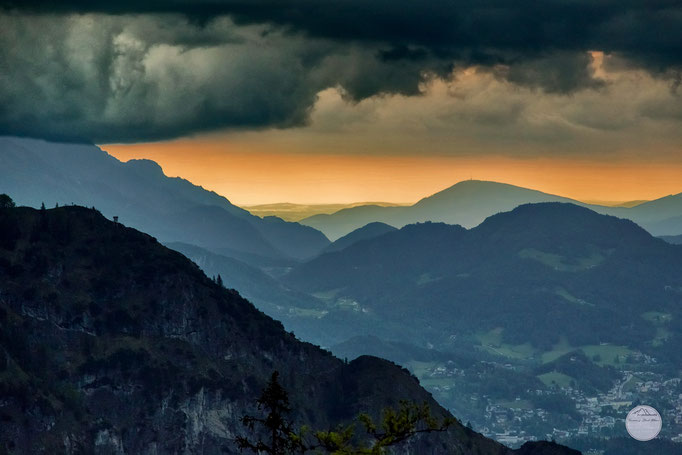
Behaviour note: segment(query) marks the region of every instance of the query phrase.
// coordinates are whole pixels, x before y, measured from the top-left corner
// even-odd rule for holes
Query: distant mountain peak
[[[511,188],[528,191],[539,191],[533,189],[522,187],[515,185],[506,183],[487,180],[482,180],[470,179],[460,181],[449,187],[441,191],[446,191],[450,190],[468,188],[474,188],[479,189],[484,188],[507,189]]]
[[[232,204],[226,198],[178,177],[167,177],[159,164],[149,159],[135,159],[123,162],[94,145],[59,143],[12,137],[0,137],[0,193],[11,194],[18,204],[34,207],[73,204],[95,207],[108,217],[117,216],[128,225],[148,232],[163,241],[187,242],[210,248],[220,248],[277,259],[287,255],[290,259],[312,257],[329,244],[324,235],[307,226],[270,219],[263,220]]]
[[[124,163],[125,165],[131,167],[144,176],[151,177],[149,176],[158,177],[165,177],[165,174],[161,166],[156,162],[152,160],[146,159],[132,159]]]
[[[569,199],[543,192],[538,190],[526,188],[506,183],[482,180],[463,180],[447,188],[422,199],[415,205],[437,201],[441,199],[455,196],[476,198],[487,197],[507,197],[511,194],[517,194],[534,195],[560,199],[568,201]]]
[[[595,216],[599,216],[601,215],[588,208],[577,205],[573,203],[565,202],[543,202],[539,203],[528,203],[519,205],[507,213],[511,215],[514,214],[539,213],[547,213],[547,214],[560,212],[564,213],[585,214],[591,214]]]
[[[607,238],[617,236],[621,240],[642,240],[654,239],[651,235],[632,221],[598,213],[588,208],[568,202],[539,202],[519,205],[511,211],[499,213],[487,218],[474,230],[488,233],[492,230],[502,230],[508,233],[513,231],[518,235],[532,235],[536,230],[546,237],[570,237],[586,239],[600,237]]]
[[[450,188],[467,186],[474,185],[481,185],[500,186],[498,187],[506,186],[510,186],[520,188],[518,186],[501,182],[488,180],[470,179],[462,180],[449,187]]]

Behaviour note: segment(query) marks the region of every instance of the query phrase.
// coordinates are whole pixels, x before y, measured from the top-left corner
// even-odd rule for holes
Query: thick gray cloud
[[[335,41],[293,35],[267,25],[237,26],[227,17],[217,18],[205,24],[197,24],[179,15],[150,15],[52,14],[32,15],[9,13],[0,16],[0,134],[12,134],[73,141],[93,141],[98,143],[164,139],[221,128],[287,127],[304,124],[319,92],[328,87],[341,86],[348,97],[357,100],[383,93],[420,94],[419,85],[431,74],[447,75],[448,66],[437,59],[399,60],[381,57],[379,48],[359,45],[342,45]]]
[[[312,65],[316,59],[308,47],[290,40],[282,41],[271,35],[263,37],[258,29],[236,28],[227,20],[214,23],[210,31],[173,17],[74,16],[0,16],[1,39],[0,54],[0,130],[4,133],[45,137],[55,139],[104,142],[171,137],[226,126],[236,127],[287,126],[305,121],[307,108],[314,102],[317,89],[305,83],[306,71],[301,61],[309,57]]]
[[[320,90],[338,86],[346,98],[357,102],[379,94],[421,95],[424,84],[434,77],[448,80],[454,68],[474,65],[516,85],[559,94],[602,88],[606,83],[592,72],[588,50],[600,50],[617,57],[619,64],[642,69],[670,81],[673,88],[682,68],[682,4],[678,1],[573,1],[513,2],[498,0],[471,1],[353,0],[199,0],[106,2],[78,0],[58,2],[0,0],[0,101],[0,133],[43,137],[52,139],[115,142],[162,139],[222,128],[247,129],[304,125]],[[674,102],[667,112],[674,117],[678,110]]]

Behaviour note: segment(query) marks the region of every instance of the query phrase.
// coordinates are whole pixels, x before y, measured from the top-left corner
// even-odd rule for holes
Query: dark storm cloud
[[[126,142],[169,138],[225,127],[237,128],[286,127],[303,123],[316,98],[317,88],[305,80],[309,76],[301,61],[313,66],[319,59],[314,46],[288,41],[273,43],[261,37],[258,30],[239,31],[228,21],[209,27],[197,27],[175,17],[47,16],[0,15],[0,134],[35,136],[65,141]]]
[[[598,88],[604,85],[603,81],[594,78],[590,70],[591,56],[586,53],[555,53],[548,56],[530,59],[521,59],[496,71],[507,80],[518,85],[533,87],[542,87],[547,93],[567,93],[573,91],[576,87],[587,88]]]
[[[6,8],[32,11],[67,12],[139,13],[161,12],[182,13],[202,23],[218,15],[231,15],[238,23],[272,23],[313,36],[342,41],[389,43],[394,46],[421,46],[441,55],[474,60],[479,56],[483,59],[505,61],[508,53],[540,56],[555,50],[571,51],[600,50],[620,53],[658,70],[682,64],[682,3],[678,0],[550,0],[544,1],[470,0],[438,0],[424,1],[402,0],[253,0],[97,1],[77,0],[54,2],[36,0],[4,1],[0,2]]]
[[[499,0],[466,1],[362,0],[276,0],[75,1],[0,0],[4,12],[0,39],[0,133],[39,135],[50,138],[91,140],[99,142],[160,139],[220,128],[287,127],[304,123],[319,91],[337,85],[348,99],[358,101],[377,94],[419,95],[424,81],[431,77],[448,78],[454,66],[477,65],[514,84],[562,94],[603,86],[590,69],[588,50],[599,50],[619,56],[620,62],[674,81],[682,67],[682,1],[590,1],[586,0],[514,2]]]
[[[0,17],[0,133],[69,141],[126,142],[164,139],[223,128],[241,129],[282,128],[305,124],[318,92],[329,87],[340,87],[347,98],[357,100],[383,93],[418,94],[420,85],[429,74],[447,75],[449,64],[429,56],[417,60],[400,56],[380,57],[382,48],[341,44],[335,41],[292,35],[268,25],[236,25],[227,17],[220,17],[200,25],[179,15],[25,14],[11,12]]]

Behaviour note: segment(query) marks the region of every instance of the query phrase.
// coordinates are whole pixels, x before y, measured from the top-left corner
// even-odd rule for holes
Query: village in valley
[[[451,361],[420,372],[420,380],[440,401],[451,405],[451,410],[473,429],[506,445],[516,447],[529,440],[546,440],[567,441],[582,437],[608,437],[626,436],[625,417],[632,407],[639,404],[648,404],[657,409],[661,415],[663,423],[661,436],[676,442],[682,442],[682,382],[680,378],[652,372],[650,368],[620,370],[622,376],[607,390],[589,394],[573,383],[550,383],[548,387],[523,390],[511,400],[497,398],[486,390],[464,392],[467,378],[473,371],[455,368]],[[491,368],[496,372],[513,371],[518,368],[510,363],[489,362]],[[642,365],[650,366],[656,359],[642,356]],[[474,373],[480,380],[481,373]]]

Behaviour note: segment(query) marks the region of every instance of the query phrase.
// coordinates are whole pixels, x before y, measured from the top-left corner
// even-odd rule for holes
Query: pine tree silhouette
[[[259,440],[254,443],[243,437],[237,437],[237,444],[240,450],[247,449],[259,454],[263,453],[271,455],[282,455],[293,452],[295,443],[292,439],[293,429],[286,417],[291,410],[289,403],[288,393],[278,382],[279,373],[274,371],[266,387],[257,401],[259,409],[263,410],[268,414],[263,418],[245,415],[241,420],[243,424],[248,427],[251,431],[255,431],[256,425],[262,426],[267,434],[267,441]]]

